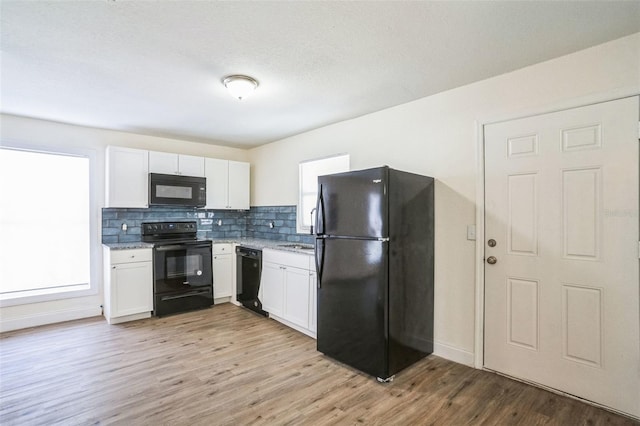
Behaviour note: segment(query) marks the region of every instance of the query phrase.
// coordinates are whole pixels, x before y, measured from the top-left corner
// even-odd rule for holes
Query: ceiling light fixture
[[[223,84],[229,91],[232,96],[240,100],[242,100],[253,93],[253,92],[259,85],[258,81],[248,76],[242,75],[231,75],[223,79]]]

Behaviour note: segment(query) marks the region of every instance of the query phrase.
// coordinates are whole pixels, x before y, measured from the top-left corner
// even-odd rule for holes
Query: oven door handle
[[[183,244],[167,245],[163,245],[154,247],[155,250],[159,252],[178,250],[204,248],[210,248],[212,244],[205,243],[200,244]]]
[[[172,296],[164,296],[160,299],[163,301],[173,300],[183,298],[194,296],[206,293],[208,293],[208,290],[202,290],[200,291],[192,291],[190,292]]]

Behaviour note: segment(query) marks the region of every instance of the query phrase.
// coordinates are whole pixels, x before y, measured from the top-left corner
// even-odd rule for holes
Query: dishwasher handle
[[[258,260],[262,259],[261,258],[261,250],[245,248],[246,247],[236,247],[236,255],[239,256],[246,258]]]

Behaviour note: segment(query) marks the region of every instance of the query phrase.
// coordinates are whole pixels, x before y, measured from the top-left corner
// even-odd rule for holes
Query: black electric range
[[[197,235],[197,224],[194,220],[185,222],[148,222],[142,223],[142,241],[153,243],[153,263],[154,315],[161,316],[209,307],[213,305],[212,245],[211,240],[198,240]]]

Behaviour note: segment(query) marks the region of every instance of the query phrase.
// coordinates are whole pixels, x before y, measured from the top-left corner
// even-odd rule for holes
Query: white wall
[[[97,169],[93,171],[96,185],[95,195],[100,208],[104,207],[104,155],[106,146],[112,145],[143,149],[180,153],[241,161],[247,161],[248,155],[246,150],[171,139],[70,125],[9,115],[0,115],[0,145],[31,147],[54,151],[66,148],[81,148],[95,151],[97,162]],[[101,251],[99,257],[92,261],[92,268],[96,268],[97,294],[90,296],[47,302],[4,307],[0,308],[0,332],[8,330],[98,315],[101,313],[100,306],[103,302],[102,271]],[[100,251],[101,225],[100,211],[98,208],[96,220],[96,240],[91,243]],[[39,242],[43,244],[51,244],[55,250],[55,242]],[[44,215],[47,207],[42,206]]]
[[[477,123],[493,121],[574,106],[640,92],[640,33],[609,43],[493,78],[385,110],[295,136],[251,150],[249,159],[252,163],[252,205],[292,205],[297,203],[298,162],[338,153],[350,153],[352,170],[387,164],[398,169],[429,175],[436,178],[436,286],[435,327],[436,353],[459,362],[473,365],[475,298],[475,243],[466,239],[466,225],[475,223],[475,206],[477,178]]]

